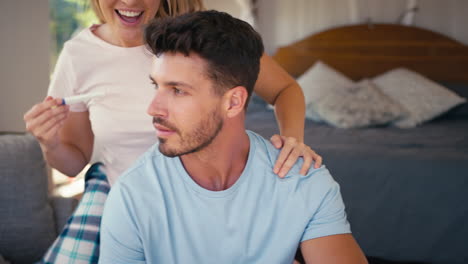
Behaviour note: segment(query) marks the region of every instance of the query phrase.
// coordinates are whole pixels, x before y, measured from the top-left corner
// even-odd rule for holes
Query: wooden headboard
[[[322,61],[355,80],[367,77],[372,77],[388,70],[400,67],[405,67],[420,73],[432,80],[463,83],[468,83],[468,47],[450,38],[431,31],[415,27],[391,24],[376,24],[370,25],[364,24],[362,25],[346,26],[332,29],[318,33],[290,45],[280,48],[273,57],[280,65],[294,77],[298,77],[318,60]]]

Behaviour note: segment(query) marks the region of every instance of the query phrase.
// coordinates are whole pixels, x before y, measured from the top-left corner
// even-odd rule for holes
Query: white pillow
[[[374,78],[373,81],[384,93],[403,106],[408,111],[406,115],[399,120],[394,122],[394,125],[401,128],[409,128],[414,127],[424,122],[432,119],[444,113],[450,109],[466,101],[467,100],[459,96],[450,90],[432,81],[417,73],[404,68],[399,68],[387,72]]]
[[[305,102],[306,106],[311,106],[318,102],[327,95],[344,89],[353,85],[353,81],[324,63],[318,60],[314,65],[298,78],[298,84],[302,87],[305,98]],[[306,117],[316,121],[322,121],[319,115],[310,107],[307,108]]]
[[[339,128],[358,128],[386,124],[401,117],[406,113],[405,109],[382,92],[371,82],[367,79],[344,89],[329,94],[311,107],[328,123]]]

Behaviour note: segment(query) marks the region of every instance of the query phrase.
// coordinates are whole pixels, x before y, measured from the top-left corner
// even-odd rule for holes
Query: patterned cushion
[[[306,105],[309,105],[308,109],[306,113],[306,117],[315,121],[322,121],[322,119],[314,110],[314,104],[319,103],[324,97],[328,95],[344,89],[353,85],[353,81],[324,63],[318,60],[311,68],[298,78],[298,84],[302,87],[305,98]]]
[[[364,80],[359,83],[345,88],[329,94],[316,103],[309,107],[315,110],[327,123],[340,128],[356,128],[386,124],[402,116],[406,111],[398,104],[384,94],[371,82],[367,80]]]
[[[448,89],[432,81],[417,73],[404,68],[398,68],[385,73],[374,78],[373,81],[384,93],[403,106],[408,112],[403,118],[394,122],[394,125],[401,128],[409,128],[414,127],[424,122],[432,119],[444,113],[454,107],[467,101]]]
[[[1,203],[0,210],[0,252],[4,259],[13,263],[32,263],[41,257],[57,236],[53,212],[48,200],[48,186],[46,166],[39,145],[31,135],[0,135],[0,199]]]

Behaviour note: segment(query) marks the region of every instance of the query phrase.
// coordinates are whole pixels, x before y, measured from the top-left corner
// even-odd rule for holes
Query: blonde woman
[[[144,152],[157,141],[150,117],[145,112],[152,98],[154,90],[148,76],[151,63],[151,54],[146,48],[143,42],[143,28],[151,19],[164,16],[174,16],[203,9],[203,3],[199,0],[92,0],[93,9],[102,23],[85,29],[66,43],[59,57],[48,92],[48,96],[44,101],[33,106],[24,116],[27,129],[38,139],[45,158],[50,166],[69,176],[75,176],[89,163],[93,164],[86,174],[85,192],[79,206],[68,222],[64,230],[46,254],[42,262],[48,263],[97,263],[99,252],[99,227],[103,205],[110,187],[125,170]],[[315,167],[321,166],[321,157],[303,143],[304,119],[304,99],[300,88],[296,82],[270,58],[264,54],[261,59],[261,69],[254,91],[269,103],[274,105],[281,135],[274,135],[271,139],[272,144],[282,149],[273,170],[282,178],[300,156],[305,160],[300,173],[304,174],[315,160]],[[105,96],[93,98],[86,102],[69,105],[62,105],[62,97],[101,91]]]

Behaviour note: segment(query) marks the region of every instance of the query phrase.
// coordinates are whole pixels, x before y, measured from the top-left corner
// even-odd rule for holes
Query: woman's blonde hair
[[[187,13],[203,10],[205,9],[204,5],[202,0],[161,0],[160,5],[156,14],[154,18],[162,17],[173,16],[172,17]],[[101,23],[105,23],[105,21],[99,6],[98,0],[90,0],[92,8],[97,17]]]

